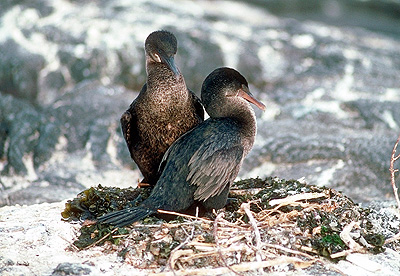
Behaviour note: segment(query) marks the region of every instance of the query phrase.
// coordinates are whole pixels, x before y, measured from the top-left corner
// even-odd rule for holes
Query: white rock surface
[[[96,247],[78,252],[68,249],[72,243],[76,238],[80,226],[61,221],[61,217],[60,212],[64,209],[65,202],[59,202],[50,204],[46,203],[27,206],[8,206],[0,208],[0,275],[51,275],[55,269],[59,264],[66,263],[77,264],[77,267],[85,268],[83,275],[90,271],[89,275],[143,275],[143,271],[138,271],[129,265],[125,264],[114,254],[106,254],[101,247]]]

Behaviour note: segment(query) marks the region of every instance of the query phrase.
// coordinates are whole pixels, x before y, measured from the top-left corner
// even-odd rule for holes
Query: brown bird
[[[187,88],[184,78],[173,60],[177,50],[177,41],[174,35],[167,31],[155,31],[148,36],[145,42],[145,48],[147,80],[136,99],[131,104],[128,110],[122,115],[121,120],[122,131],[132,158],[138,166],[144,178],[139,184],[154,186],[159,176],[158,171],[160,163],[164,154],[171,144],[182,135],[200,123],[204,120],[204,111],[201,103],[197,96]]]

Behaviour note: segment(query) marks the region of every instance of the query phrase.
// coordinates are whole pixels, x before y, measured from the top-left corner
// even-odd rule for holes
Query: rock
[[[59,98],[55,103],[56,107],[51,109],[50,116],[53,116],[53,120],[59,124],[61,129],[61,134],[64,135],[67,141],[67,150],[71,152],[82,149],[87,145],[95,150],[97,146],[104,147],[101,149],[105,154],[108,141],[110,137],[110,131],[115,134],[120,114],[120,110],[123,110],[129,100],[129,96],[124,89],[117,87],[106,87],[96,82],[87,81],[81,83],[68,93]],[[93,153],[97,156],[100,154],[95,152]],[[100,139],[102,143],[96,142]]]
[[[41,88],[37,96],[37,102],[40,102],[42,104],[49,104],[53,103],[62,92],[67,84],[64,75],[59,71],[51,71],[43,74],[39,80],[39,86]]]
[[[90,268],[84,267],[83,268],[80,264],[64,263],[60,263],[55,269],[51,275],[54,276],[74,275],[89,275],[91,271]]]
[[[276,176],[289,179],[305,177],[309,183],[322,186],[326,185],[343,191],[356,201],[363,202],[392,199],[388,172],[390,153],[399,133],[400,71],[400,41],[395,32],[390,34],[390,24],[379,33],[366,26],[371,17],[363,17],[359,28],[349,28],[341,25],[321,22],[324,16],[316,16],[314,21],[303,22],[282,17],[286,14],[278,2],[251,1],[257,5],[261,3],[264,8],[240,2],[214,2],[212,7],[205,2],[185,2],[178,6],[171,0],[162,4],[149,1],[134,3],[119,1],[100,1],[94,6],[90,1],[43,0],[34,3],[5,1],[1,9],[0,64],[0,117],[0,136],[1,203],[6,204],[51,201],[44,191],[46,187],[60,191],[56,183],[71,183],[76,181],[76,185],[66,185],[66,195],[73,196],[77,189],[101,183],[105,185],[134,185],[140,177],[130,157],[120,131],[119,118],[137,94],[129,90],[139,91],[145,80],[143,42],[149,33],[157,29],[169,29],[177,35],[179,46],[177,60],[189,87],[198,94],[203,79],[213,69],[222,65],[238,68],[250,82],[251,90],[267,104],[267,113],[257,112],[258,130],[255,147],[246,160],[239,177]],[[315,11],[324,15],[332,1],[322,1]],[[338,1],[339,16],[346,14],[346,3]],[[365,14],[370,14],[373,1],[368,1]],[[381,18],[387,18],[387,5],[381,11],[385,13]],[[24,198],[24,189],[37,198],[28,195]],[[358,1],[350,1],[357,6],[363,5]],[[399,6],[391,2],[389,6]]]
[[[267,1],[263,0],[249,0],[248,2],[253,4],[260,8],[268,9],[272,13],[280,17],[285,17],[294,18],[300,21],[305,21],[324,22],[334,26],[364,28],[376,33],[383,33],[389,36],[400,37],[400,30],[394,26],[400,24],[400,19],[396,16],[392,16],[392,11],[398,9],[399,1],[385,0],[346,1],[341,0],[335,1],[313,1],[291,0],[290,5],[278,0]],[[371,18],[380,18],[376,21],[371,23]]]
[[[7,170],[11,169],[16,173],[28,173],[23,160],[25,154],[33,153],[34,159],[34,164],[36,168],[49,160],[54,152],[60,137],[65,137],[67,141],[66,149],[70,152],[83,149],[87,146],[92,153],[95,162],[100,161],[110,164],[111,162],[107,153],[108,141],[118,128],[119,111],[124,109],[126,103],[131,98],[125,90],[118,87],[107,87],[91,82],[82,82],[80,86],[59,98],[53,107],[45,109],[39,109],[22,100],[18,100],[2,94],[0,103],[3,107],[1,115],[2,119],[2,126],[1,131],[9,137],[9,142],[7,150]],[[6,139],[3,135],[2,152],[6,152],[5,145]]]
[[[126,104],[135,96],[121,87],[112,86],[106,87],[95,82],[82,82],[78,87],[58,98],[54,106],[47,108],[38,108],[23,100],[17,99],[7,95],[0,94],[0,102],[1,108],[0,117],[2,122],[0,131],[6,134],[0,141],[1,150],[4,162],[1,181],[4,191],[0,197],[0,205],[20,203],[21,204],[30,204],[44,202],[55,202],[73,196],[89,185],[96,185],[96,182],[85,182],[89,179],[98,179],[99,183],[106,173],[112,175],[117,171],[129,170],[133,165],[119,127],[120,110],[124,110]],[[125,186],[134,185],[139,177],[137,172],[129,172],[114,179],[130,179],[126,184],[118,183]],[[17,173],[25,178],[21,184],[21,179],[14,177]],[[124,170],[123,165],[129,167]],[[116,185],[112,182],[108,185]],[[87,160],[85,165],[85,156]]]
[[[37,136],[37,130],[40,125],[40,116],[34,107],[25,101],[13,97],[9,95],[0,94],[0,119],[2,127],[2,132],[6,135],[2,136],[0,145],[1,147],[2,156],[6,158],[7,162],[3,170],[3,174],[7,173],[14,174],[27,173],[27,169],[23,161],[25,154],[32,152],[33,144]]]
[[[244,176],[256,176],[279,175],[285,178],[291,178],[298,179],[304,177],[313,184],[321,186],[329,186],[336,182],[335,188],[343,191],[354,200],[360,202],[367,202],[375,200],[384,200],[391,189],[388,170],[391,151],[395,142],[394,133],[387,130],[378,133],[361,129],[356,132],[338,127],[340,122],[328,124],[315,125],[303,121],[294,126],[291,121],[283,120],[262,123],[259,129],[260,137],[272,137],[256,145],[245,162],[242,171]]]
[[[0,199],[0,204],[1,206],[13,204],[16,202],[27,205],[48,202],[58,202],[73,195],[75,195],[85,189],[85,186],[79,183],[76,176],[73,176],[46,175],[45,177],[34,180],[25,188],[8,191],[5,192]]]
[[[115,255],[110,255],[104,254],[103,249],[98,247],[87,251],[76,251],[71,248],[71,242],[75,239],[77,229],[74,229],[73,224],[61,221],[61,217],[60,213],[64,207],[65,202],[59,202],[50,204],[46,203],[27,206],[7,206],[0,209],[0,234],[2,241],[0,248],[0,275],[100,275],[106,273],[116,273],[120,275],[125,275],[135,273],[140,274],[140,271],[136,270],[127,264],[122,264],[116,271],[113,267],[115,263],[119,262],[119,257]]]
[[[202,82],[207,76],[211,72],[216,68],[216,66],[224,64],[223,53],[219,45],[217,45],[208,40],[207,34],[204,32],[192,34],[180,31],[174,27],[171,27],[171,31],[179,38],[178,43],[178,53],[176,57],[177,63],[185,78],[188,87],[198,95],[200,95]]]
[[[39,73],[43,68],[45,64],[45,59],[40,55],[27,51],[20,45],[13,40],[9,39],[0,45],[0,91],[6,92],[18,97],[27,99],[32,102],[36,99],[38,92],[38,79]]]

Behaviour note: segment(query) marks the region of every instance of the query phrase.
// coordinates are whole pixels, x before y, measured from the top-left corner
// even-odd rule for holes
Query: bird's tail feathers
[[[140,207],[133,207],[124,209],[106,214],[99,218],[97,222],[104,223],[114,225],[118,227],[123,227],[133,223],[146,217],[152,214],[156,213],[156,211],[155,210],[138,206]]]

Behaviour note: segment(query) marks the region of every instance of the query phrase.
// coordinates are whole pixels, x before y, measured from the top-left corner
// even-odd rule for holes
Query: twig
[[[231,189],[229,193],[231,194],[229,195],[254,195],[263,190],[263,188],[252,188],[248,189]]]
[[[193,253],[193,250],[181,250],[184,252],[178,252],[179,249],[186,245],[193,239],[194,235],[195,225],[193,225],[191,231],[190,235],[188,235],[184,242],[180,244],[175,248],[171,251],[170,256],[168,260],[168,265],[169,267],[172,271],[175,276],[175,272],[174,268],[176,261],[180,256],[188,254]],[[193,217],[197,219],[198,217],[198,212],[196,212],[196,217]],[[185,232],[186,232],[184,228],[182,228]]]
[[[170,269],[174,276],[175,274],[176,276],[176,272],[174,268],[174,267],[178,258],[179,258],[182,256],[188,255],[192,255],[194,253],[192,249],[180,250],[179,249],[175,250],[176,248],[171,252],[170,257],[168,260],[168,267],[166,267]],[[167,268],[166,270],[168,270]]]
[[[334,259],[347,256],[355,252],[351,249],[346,250],[335,253],[334,253],[329,256],[333,259]]]
[[[237,272],[228,265],[221,251],[221,249],[219,245],[219,241],[217,232],[218,226],[218,222],[224,215],[224,213],[219,213],[221,214],[218,214],[214,221],[214,225],[213,234],[215,242],[216,248],[217,248],[217,252],[225,267],[232,272],[240,276]],[[204,275],[206,275],[205,273]]]
[[[310,259],[312,260],[316,260],[317,259],[309,254],[299,251],[287,248],[283,246],[275,244],[268,244],[264,243],[263,246],[272,248],[283,251],[293,254],[299,255]]]
[[[288,204],[302,200],[313,199],[323,197],[327,197],[327,194],[325,193],[303,193],[301,194],[297,194],[292,196],[288,196],[284,198],[280,199],[278,199],[270,200],[269,203],[270,206],[281,205],[288,205]]]
[[[387,244],[395,241],[400,239],[400,232],[398,233],[392,237],[386,240],[385,240],[384,244],[386,245]]]
[[[113,238],[125,238],[129,236],[131,234],[120,234],[122,235],[117,235],[111,237]]]
[[[193,216],[177,212],[169,211],[158,209],[157,211],[158,213],[174,215],[183,217],[192,219],[204,221],[203,222],[211,223],[213,222],[209,219]]]
[[[351,237],[350,233],[354,226],[358,226],[359,228],[359,224],[357,222],[353,221],[351,222],[345,226],[339,235],[341,239],[349,248],[352,252],[366,253],[368,251],[360,245]]]
[[[261,250],[261,237],[257,224],[257,222],[253,216],[250,209],[250,203],[242,203],[240,208],[245,212],[249,219],[249,221],[253,229],[255,234],[256,248],[256,259],[259,263],[260,262],[262,261]],[[261,267],[259,273],[263,273],[263,271]]]
[[[398,169],[394,169],[394,162],[400,158],[400,154],[399,153],[396,157],[396,153],[397,147],[400,141],[400,134],[393,148],[391,157],[390,162],[390,166],[389,170],[391,175],[391,183],[395,197],[398,207],[399,211],[400,209],[400,202],[399,198],[398,191],[395,181],[395,173],[399,171]]]
[[[318,251],[312,248],[307,246],[302,245],[296,248],[300,249],[298,250],[302,250],[310,253],[317,254],[318,254]]]
[[[304,261],[298,258],[294,257],[281,257],[275,259],[266,261],[258,262],[259,261],[253,262],[246,262],[234,265],[231,266],[231,269],[228,267],[211,268],[211,269],[204,268],[183,270],[179,271],[175,271],[177,276],[184,275],[217,275],[229,273],[233,269],[238,272],[244,272],[261,268],[269,267],[282,264],[292,264],[296,266],[296,267],[311,264],[314,262],[312,261]],[[171,272],[164,272],[160,273],[151,274],[149,275],[156,276],[170,276],[175,275]]]
[[[182,262],[187,261],[194,259],[200,259],[200,258],[212,256],[218,254],[218,253],[213,246],[212,251],[211,249],[204,252],[196,253],[194,253],[189,256],[181,258]],[[245,247],[242,245],[238,245],[240,246],[231,246],[227,248],[224,248],[220,249],[221,253],[227,253],[234,252],[247,251]],[[195,250],[196,249],[200,251],[202,248],[199,249],[199,247],[195,246]]]
[[[102,237],[102,238],[91,244],[82,249],[83,250],[89,249],[89,248],[93,247],[101,242],[111,235],[116,232],[119,228],[117,228],[119,227],[115,228],[109,233]]]

